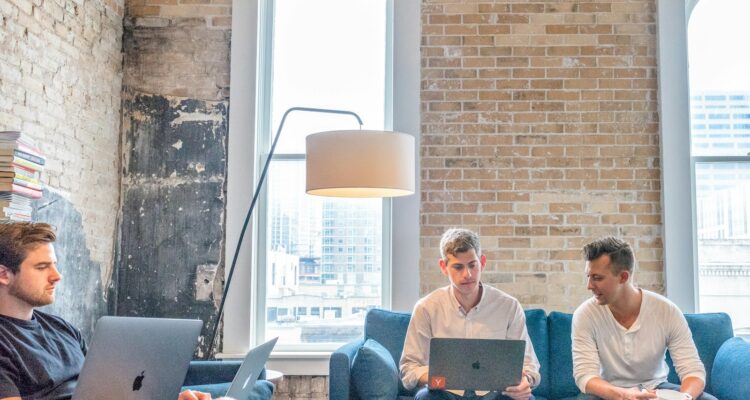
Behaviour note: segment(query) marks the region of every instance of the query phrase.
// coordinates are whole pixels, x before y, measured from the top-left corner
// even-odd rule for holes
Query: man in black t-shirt
[[[56,239],[56,234],[50,225],[42,223],[0,223],[0,400],[43,399],[67,399],[72,395],[78,375],[83,365],[87,347],[79,331],[61,318],[33,309],[54,303],[56,286],[62,277],[57,268],[57,261],[53,245]],[[183,391],[177,400],[211,400],[210,394],[193,391]]]

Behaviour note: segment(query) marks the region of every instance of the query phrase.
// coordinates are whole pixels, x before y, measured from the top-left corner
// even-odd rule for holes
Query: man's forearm
[[[693,399],[696,399],[702,394],[705,387],[705,383],[700,379],[696,377],[688,377],[683,380],[679,390],[684,393],[689,393]]]
[[[594,395],[601,398],[605,400],[619,400],[621,397],[621,389],[613,385],[601,378],[595,377],[588,381],[586,385],[586,394]]]

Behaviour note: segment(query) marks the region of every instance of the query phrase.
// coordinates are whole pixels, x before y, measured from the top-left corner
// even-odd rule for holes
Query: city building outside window
[[[743,47],[750,30],[745,17],[750,11],[750,3],[727,0],[698,1],[688,20],[688,45],[691,124],[691,158],[693,182],[698,273],[698,311],[703,312],[727,312],[731,317],[738,334],[750,334],[750,252],[750,114],[746,111],[750,106],[750,57],[737,49]]]
[[[389,201],[380,199],[344,199],[309,196],[305,194],[305,136],[310,133],[340,129],[358,129],[357,121],[349,116],[300,112],[289,114],[270,166],[264,200],[259,210],[258,273],[256,335],[259,342],[278,336],[277,350],[330,350],[361,336],[365,313],[372,308],[388,306],[384,290],[390,259],[382,242],[389,239]],[[266,86],[258,110],[263,136],[259,149],[266,149],[285,111],[296,106],[355,111],[364,121],[363,129],[390,129],[389,66],[390,58],[388,2],[384,0],[277,0],[267,7],[270,37],[263,41],[266,63],[260,74]]]

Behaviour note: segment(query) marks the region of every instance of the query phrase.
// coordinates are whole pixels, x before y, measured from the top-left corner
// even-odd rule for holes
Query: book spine
[[[30,174],[23,172],[16,171],[14,174],[13,179],[22,180],[35,185],[40,185],[39,177],[38,174]]]
[[[37,190],[14,184],[12,184],[12,193],[13,193],[29,198],[34,199],[38,199],[42,197],[42,192]]]
[[[45,158],[39,155],[33,154],[29,152],[19,148],[14,150],[14,155],[21,158],[43,166],[46,162]]]
[[[17,165],[34,171],[39,171],[43,169],[43,166],[34,162],[15,156],[12,162]]]
[[[37,183],[30,182],[22,179],[16,178],[14,178],[12,183],[18,185],[37,190],[41,191],[43,189],[42,188],[41,184]]]

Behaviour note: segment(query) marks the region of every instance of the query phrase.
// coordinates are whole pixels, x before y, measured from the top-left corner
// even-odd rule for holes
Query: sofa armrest
[[[750,399],[750,359],[750,344],[739,337],[734,337],[723,343],[716,354],[710,377],[710,393],[722,400],[745,400]]]
[[[364,344],[364,338],[356,341],[348,343],[339,348],[332,353],[329,364],[329,400],[348,400],[350,397],[351,383],[351,367],[355,356],[360,347]]]
[[[241,360],[228,360],[226,361],[191,361],[183,386],[187,386],[202,385],[228,382],[232,381],[241,364]],[[261,379],[265,378],[265,369],[261,374]]]

